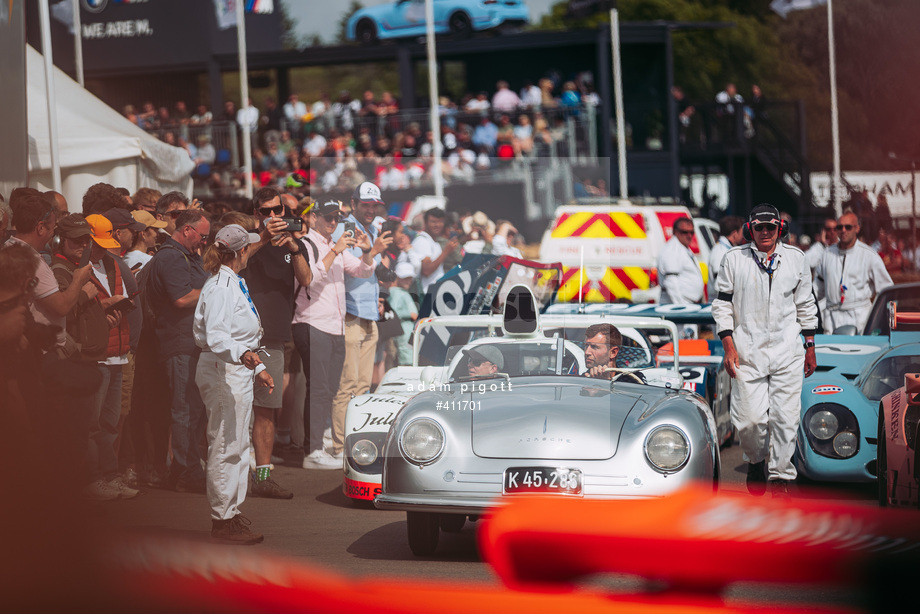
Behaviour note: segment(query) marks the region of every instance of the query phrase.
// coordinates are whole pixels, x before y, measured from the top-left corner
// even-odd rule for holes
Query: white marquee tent
[[[55,67],[59,155],[64,195],[72,211],[81,212],[83,194],[91,185],[102,182],[126,188],[133,193],[140,187],[149,187],[164,192],[178,190],[190,195],[192,187],[191,172],[195,165],[184,149],[167,145],[144,131],[97,98]],[[53,189],[43,56],[30,46],[27,50],[29,161],[29,185],[41,190]]]

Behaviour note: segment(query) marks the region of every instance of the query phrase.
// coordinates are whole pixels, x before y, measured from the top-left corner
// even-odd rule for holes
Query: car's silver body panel
[[[448,390],[422,393],[410,400],[398,415],[387,436],[383,473],[383,492],[374,499],[377,508],[448,513],[479,514],[518,495],[503,495],[503,472],[510,467],[548,466],[582,470],[584,476],[583,497],[634,498],[663,496],[693,481],[714,481],[720,470],[715,424],[708,408],[698,395],[685,391],[567,376],[536,376],[512,379],[515,385],[512,393],[486,392],[481,399],[488,411],[439,411],[436,403],[470,399],[470,393],[461,393],[455,383]],[[444,452],[432,462],[420,467],[407,461],[399,451],[398,437],[408,422],[423,416],[434,419],[442,426],[445,436]],[[690,460],[678,471],[664,474],[645,460],[644,445],[649,433],[664,423],[680,429],[690,442]]]

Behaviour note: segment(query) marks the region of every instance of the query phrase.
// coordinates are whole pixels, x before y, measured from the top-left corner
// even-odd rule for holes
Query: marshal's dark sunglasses
[[[774,231],[779,227],[774,224],[757,224],[753,226],[754,232]]]
[[[839,230],[843,230],[848,231],[855,229],[855,225],[843,224],[841,224],[837,226],[838,231]]]

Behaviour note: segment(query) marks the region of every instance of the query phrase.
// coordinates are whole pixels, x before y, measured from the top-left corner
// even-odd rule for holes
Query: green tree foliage
[[[282,0],[277,0],[274,5],[281,14],[281,29],[282,47],[285,49],[295,49],[301,46],[300,36],[296,33],[297,20],[292,15],[286,3]]]
[[[843,170],[906,169],[905,163],[890,160],[887,155],[890,150],[901,156],[920,157],[920,125],[913,121],[913,103],[920,93],[915,75],[920,74],[920,55],[916,51],[915,25],[920,22],[920,4],[914,0],[834,0],[834,27]],[[826,168],[830,167],[830,100],[826,10],[792,12],[785,22],[777,20],[777,34],[790,49],[790,53],[808,67],[814,76],[816,87],[800,96],[807,101],[811,160]]]
[[[711,101],[727,82],[734,82],[742,95],[749,98],[752,84],[759,84],[768,100],[804,100],[806,105],[809,157],[813,169],[828,169],[831,164],[831,130],[826,8],[791,12],[785,21],[770,10],[768,0],[618,0],[620,22],[651,22],[656,21],[722,23],[729,28],[676,30],[673,34],[674,78],[692,101]],[[908,156],[920,156],[920,125],[908,120],[912,113],[909,102],[916,99],[918,86],[913,76],[920,70],[920,54],[915,53],[911,31],[920,20],[920,3],[915,0],[835,0],[834,5],[842,158],[843,169],[882,169],[899,167],[886,156],[889,150]],[[552,10],[534,29],[564,29],[595,28],[610,21],[606,12],[583,19],[567,18],[567,0],[553,5]]]

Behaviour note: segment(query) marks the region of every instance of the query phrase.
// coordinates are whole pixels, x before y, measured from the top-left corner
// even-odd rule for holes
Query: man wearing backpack
[[[144,293],[151,310],[156,316],[155,328],[160,362],[165,363],[171,398],[171,440],[172,462],[166,484],[180,492],[206,493],[205,476],[201,465],[202,455],[199,445],[204,437],[206,422],[206,413],[195,380],[199,352],[193,338],[192,325],[200,291],[208,275],[203,269],[199,249],[204,246],[210,231],[210,222],[200,209],[185,209],[175,218],[175,230],[145,267],[146,275]]]
[[[283,195],[273,188],[262,188],[256,192],[253,202],[255,218],[260,221],[262,241],[256,252],[250,256],[242,275],[246,281],[255,307],[260,315],[263,329],[261,358],[274,382],[282,382],[284,374],[284,344],[291,340],[291,318],[294,308],[294,286],[308,287],[312,279],[307,252],[302,244],[293,238],[282,218],[288,215],[288,206],[297,207],[297,199],[288,193]],[[270,476],[272,450],[274,443],[276,415],[282,407],[283,385],[271,389],[256,385],[254,389],[252,442],[256,465],[251,484],[250,494],[258,497],[289,499],[293,497],[293,493],[277,484]]]

